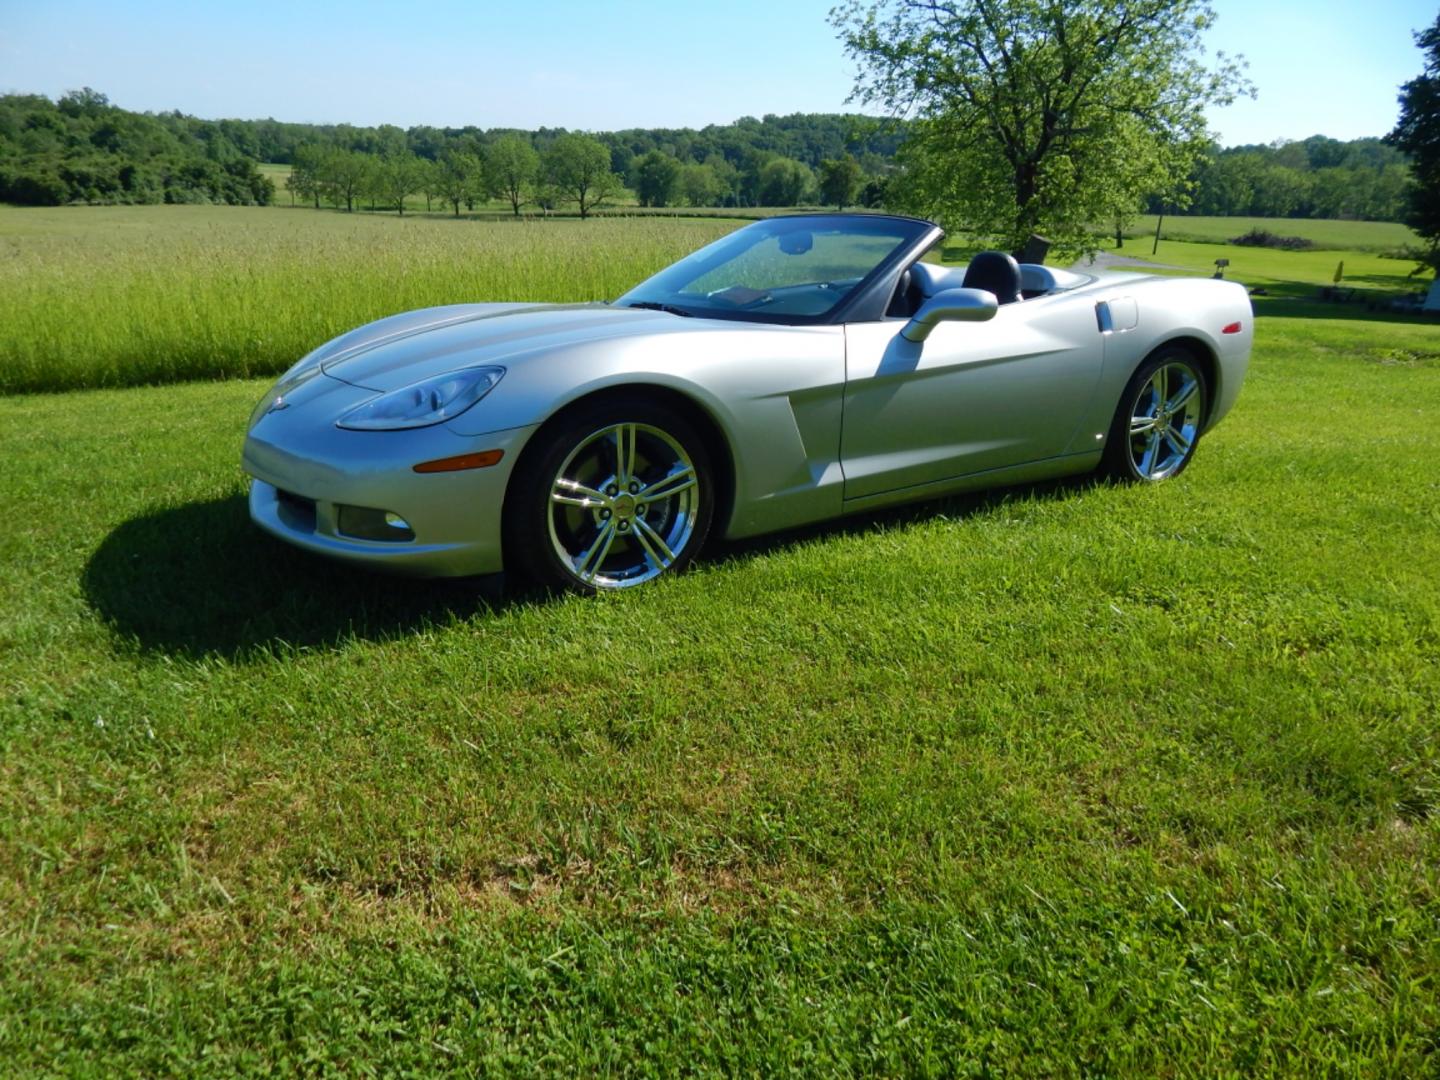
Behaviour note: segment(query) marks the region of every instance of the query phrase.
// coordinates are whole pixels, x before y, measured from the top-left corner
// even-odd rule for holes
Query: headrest
[[[1001,305],[1021,300],[1021,277],[1019,265],[1011,255],[997,251],[979,252],[971,259],[963,280],[963,287],[981,289],[993,293]]]

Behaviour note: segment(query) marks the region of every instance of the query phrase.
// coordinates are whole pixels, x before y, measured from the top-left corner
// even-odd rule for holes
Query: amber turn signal
[[[500,449],[494,449],[481,452],[464,454],[420,463],[413,466],[413,471],[417,473],[434,473],[456,471],[489,467],[499,463],[503,457],[504,451]]]

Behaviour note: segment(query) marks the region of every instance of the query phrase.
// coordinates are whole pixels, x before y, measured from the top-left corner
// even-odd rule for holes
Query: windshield
[[[829,315],[890,258],[899,254],[934,228],[927,223],[907,219],[860,215],[777,217],[749,225],[705,247],[640,284],[615,302],[620,306],[653,307],[684,315],[789,323],[817,322]]]

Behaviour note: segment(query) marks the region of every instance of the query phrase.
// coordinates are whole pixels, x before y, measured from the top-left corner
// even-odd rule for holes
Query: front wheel
[[[512,482],[513,497],[507,501],[507,557],[541,584],[583,592],[628,588],[685,568],[704,543],[713,517],[715,489],[709,456],[703,441],[683,416],[657,403],[608,401],[579,409],[539,436],[546,442],[523,462]]]
[[[1117,479],[1141,482],[1158,482],[1177,475],[1191,462],[1198,444],[1208,401],[1208,388],[1203,372],[1190,353],[1178,348],[1164,349],[1145,361],[1128,383],[1114,418],[1105,451],[1103,469]]]

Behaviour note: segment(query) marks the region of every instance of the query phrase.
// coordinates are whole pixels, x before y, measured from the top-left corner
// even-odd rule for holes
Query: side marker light
[[[435,473],[457,471],[490,467],[500,462],[504,455],[504,450],[494,449],[481,452],[464,454],[420,463],[413,466],[413,471],[417,473]]]

